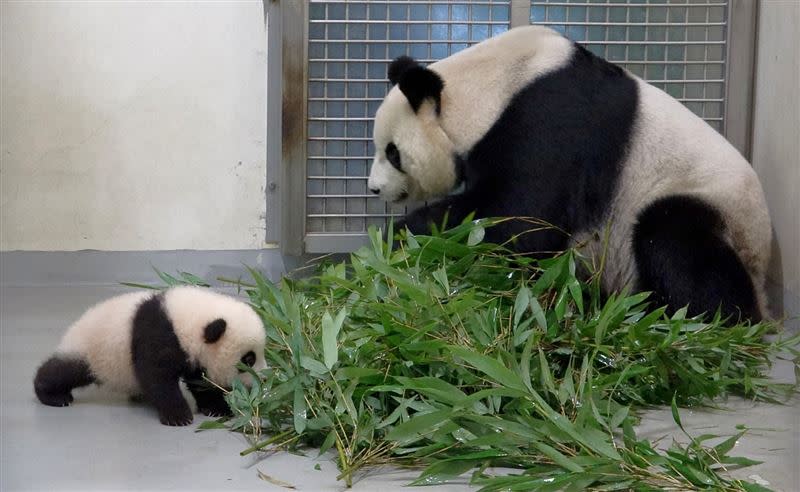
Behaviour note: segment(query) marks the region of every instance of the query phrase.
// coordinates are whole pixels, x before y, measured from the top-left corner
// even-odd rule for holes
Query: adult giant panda
[[[672,97],[549,29],[533,26],[514,29],[425,67],[406,57],[397,58],[388,68],[392,88],[377,111],[374,126],[375,155],[367,188],[389,202],[440,200],[409,213],[404,222],[411,232],[424,233],[447,214],[451,226],[475,211],[476,217],[521,216],[541,218],[562,229],[519,235],[513,245],[521,252],[553,252],[575,244],[584,245],[588,255],[602,254],[605,230],[609,235],[603,286],[608,293],[627,287],[654,292],[652,300],[675,309],[688,304],[690,314],[713,313],[721,306],[723,315],[757,320],[766,314],[764,284],[771,242],[771,225],[762,189],[752,167],[722,136]],[[508,221],[487,231],[487,240],[501,243],[531,227],[519,221]],[[448,195],[462,185],[463,192]]]
[[[41,402],[50,406],[68,406],[73,400],[72,389],[96,383],[135,397],[143,397],[155,406],[164,425],[187,425],[193,421],[192,413],[179,388],[179,380],[184,378],[201,412],[213,416],[231,414],[220,387],[209,387],[200,383],[203,375],[220,386],[229,387],[237,376],[246,384],[251,383],[251,376],[236,369],[239,362],[258,370],[267,366],[264,359],[265,331],[259,315],[244,302],[200,287],[178,286],[156,294],[149,292],[132,292],[103,301],[88,310],[68,328],[55,354],[40,366],[34,380],[35,393]]]

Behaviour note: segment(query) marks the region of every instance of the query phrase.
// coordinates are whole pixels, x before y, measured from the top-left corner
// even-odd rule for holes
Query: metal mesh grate
[[[532,24],[547,25],[582,44],[595,53],[622,66],[673,96],[719,131],[723,131],[726,40],[728,0],[532,0],[530,18]]]
[[[457,3],[449,1],[371,0],[367,1],[312,0],[309,7],[308,68],[307,212],[306,236],[362,235],[370,225],[383,225],[388,216],[404,213],[403,208],[391,207],[367,192],[366,182],[374,149],[371,141],[373,116],[389,88],[386,78],[388,63],[397,56],[407,54],[423,62],[433,62],[507,30],[509,26],[509,0],[488,0]]]

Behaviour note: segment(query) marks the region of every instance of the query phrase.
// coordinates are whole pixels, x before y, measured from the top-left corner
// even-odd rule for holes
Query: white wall
[[[259,248],[263,246],[266,172],[266,81],[266,39],[261,0],[249,2],[0,2],[2,38],[0,156],[0,250],[139,250]]]
[[[754,117],[753,164],[762,181],[770,209],[776,236],[776,256],[771,273],[771,279],[775,286],[774,295],[780,307],[780,296],[786,316],[800,317],[800,3],[796,0],[763,0],[759,4],[758,42]],[[796,319],[789,323],[800,327],[800,322]]]

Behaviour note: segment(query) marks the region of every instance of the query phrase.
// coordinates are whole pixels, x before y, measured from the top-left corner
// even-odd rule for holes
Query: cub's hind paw
[[[62,407],[69,406],[73,402],[74,398],[70,393],[52,394],[41,393],[37,393],[39,400],[44,404],[49,406],[58,407]]]

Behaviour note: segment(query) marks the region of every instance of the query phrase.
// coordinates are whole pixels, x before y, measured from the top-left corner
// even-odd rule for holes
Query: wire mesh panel
[[[389,88],[386,75],[389,62],[397,56],[405,54],[427,63],[446,57],[476,43],[509,29],[509,0],[446,1],[376,0],[359,1],[331,0],[312,0],[309,7],[308,44],[308,118],[306,212],[306,249],[310,252],[346,250],[361,240],[370,225],[384,225],[388,216],[403,214],[403,208],[389,206],[367,191],[366,182],[374,149],[371,141],[373,116]]]
[[[596,54],[622,66],[673,96],[719,131],[724,132],[724,109],[726,48],[728,12],[728,0],[532,0],[529,18],[532,24],[547,25],[585,46]]]

